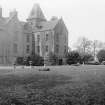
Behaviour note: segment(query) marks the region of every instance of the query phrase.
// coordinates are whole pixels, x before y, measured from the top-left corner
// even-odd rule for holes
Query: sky
[[[25,21],[27,19],[30,12],[32,8],[35,3],[39,3],[40,6],[44,14],[48,21],[49,20],[50,20],[52,16],[56,16],[59,18],[61,18],[62,17],[67,27],[69,33],[69,37],[68,42],[69,40],[69,45],[72,49],[74,46],[74,45],[79,37],[84,36],[91,40],[98,40],[104,42],[105,42],[105,0],[0,0],[0,4],[3,9],[3,16],[5,17],[9,16],[9,12],[15,9],[18,11],[18,16],[21,21]]]

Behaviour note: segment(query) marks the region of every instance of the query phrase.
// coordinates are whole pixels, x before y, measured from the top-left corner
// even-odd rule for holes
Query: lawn
[[[42,67],[36,67],[32,69],[28,68],[27,69],[17,68],[16,70],[12,69],[0,69],[0,105],[9,105],[13,104],[14,105],[105,105],[105,66],[103,65],[84,65],[79,66],[53,66],[49,67],[50,69],[50,71],[38,71],[39,68],[44,68]]]

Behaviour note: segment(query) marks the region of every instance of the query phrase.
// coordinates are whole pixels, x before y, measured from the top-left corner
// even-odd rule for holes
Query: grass
[[[103,65],[86,65],[84,66],[54,66],[48,67],[52,70],[48,71],[38,71],[39,68],[43,68],[41,67],[36,67],[33,69],[16,69],[15,71],[11,69],[1,69],[0,72],[0,105],[11,105],[11,103],[14,103],[14,105],[59,105],[105,105],[105,66]]]

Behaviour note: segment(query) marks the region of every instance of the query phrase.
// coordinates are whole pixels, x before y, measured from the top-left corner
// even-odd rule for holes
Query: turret
[[[32,26],[36,26],[37,27],[40,22],[45,21],[46,21],[46,20],[40,7],[38,4],[34,4],[34,5],[27,20],[28,22],[32,24]]]

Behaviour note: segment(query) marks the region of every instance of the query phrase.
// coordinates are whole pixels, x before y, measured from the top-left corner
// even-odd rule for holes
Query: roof
[[[1,18],[0,19],[0,26],[2,26],[6,24],[9,19],[8,17],[3,17]]]
[[[38,4],[34,4],[34,5],[29,15],[28,19],[34,19],[32,18],[36,19],[35,18],[37,19],[46,20],[42,11],[39,5]]]
[[[23,21],[20,21],[20,24],[23,26],[27,23]]]
[[[31,32],[32,32],[32,27],[28,24],[30,23],[25,23],[23,27],[24,27],[24,31],[28,33]]]
[[[0,25],[3,24],[1,25],[5,25],[11,21],[15,16],[11,16],[9,17],[4,17],[0,18]]]
[[[58,20],[45,21],[44,21],[39,24],[37,29],[35,28],[32,30],[35,32],[48,30],[54,29],[57,24],[59,20],[57,19]]]

